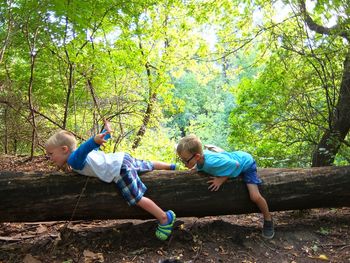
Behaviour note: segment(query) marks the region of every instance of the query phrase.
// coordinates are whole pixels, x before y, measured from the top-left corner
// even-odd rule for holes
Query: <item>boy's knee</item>
[[[255,194],[251,194],[250,197],[251,201],[255,203],[256,203],[262,200],[263,197],[259,194],[261,193],[253,193]]]

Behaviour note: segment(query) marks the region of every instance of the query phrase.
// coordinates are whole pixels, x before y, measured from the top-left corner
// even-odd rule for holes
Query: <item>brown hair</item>
[[[179,142],[176,150],[178,154],[180,154],[185,151],[186,151],[192,154],[197,154],[197,153],[202,155],[203,153],[202,144],[199,138],[193,134],[191,134],[182,138]]]

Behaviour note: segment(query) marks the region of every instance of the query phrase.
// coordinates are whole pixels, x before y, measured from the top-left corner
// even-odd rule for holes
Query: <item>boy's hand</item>
[[[212,177],[211,180],[210,180],[206,182],[210,184],[211,185],[207,188],[211,191],[218,191],[221,185],[228,180],[228,177],[226,176],[221,176],[219,177]]]
[[[110,132],[110,135],[113,130],[112,129],[109,121],[105,120],[104,123],[104,128],[107,132],[108,131],[109,134]]]
[[[104,133],[97,134],[94,138],[95,143],[100,144],[98,145],[102,145],[107,141],[103,138],[108,134],[109,134],[109,131],[105,131]]]

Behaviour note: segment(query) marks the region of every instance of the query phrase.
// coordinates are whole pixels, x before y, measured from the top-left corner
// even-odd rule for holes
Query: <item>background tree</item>
[[[264,15],[269,9],[265,6],[262,10],[264,18],[256,32],[265,31],[261,34],[259,46],[262,54],[268,55],[269,61],[256,79],[243,80],[236,90],[237,106],[232,113],[231,122],[233,126],[233,131],[231,135],[231,142],[235,144],[244,141],[247,148],[259,156],[264,165],[301,166],[311,165],[316,166],[330,165],[335,161],[342,164],[349,156],[349,150],[339,148],[342,142],[345,149],[349,145],[345,139],[348,133],[348,123],[349,112],[346,107],[342,106],[345,101],[349,102],[347,76],[348,58],[348,40],[338,30],[336,34],[321,35],[313,33],[308,27],[314,30],[316,26],[311,27],[305,18],[305,10],[299,8],[305,5],[294,5],[290,3],[290,16],[278,21],[269,19],[273,14]],[[310,7],[315,18],[322,23],[329,23],[330,19],[337,19],[338,23],[334,28],[348,28],[348,10],[347,3],[340,1],[332,7],[326,2],[318,2],[314,8]],[[342,10],[340,18],[335,11]],[[240,132],[237,127],[246,127]],[[317,29],[327,30],[324,26]],[[256,57],[261,60],[260,56]]]
[[[350,146],[345,140],[350,128],[350,35],[349,31],[350,27],[350,8],[349,3],[344,3],[341,1],[334,3],[325,3],[320,8],[324,10],[332,5],[334,9],[338,11],[341,15],[337,16],[337,20],[335,25],[331,27],[327,27],[320,23],[316,22],[310,15],[306,8],[304,1],[300,1],[300,10],[309,29],[322,36],[320,38],[327,38],[329,43],[336,48],[338,52],[334,53],[325,54],[326,59],[328,60],[331,68],[324,77],[322,85],[325,90],[325,94],[327,99],[328,111],[328,127],[325,128],[316,148],[313,153],[312,166],[324,166],[331,165],[334,161],[335,157],[343,143]],[[343,58],[343,65],[342,74],[333,71],[334,67],[331,58],[332,54],[338,54],[339,50]],[[344,41],[338,41],[339,38]],[[340,43],[344,44],[339,46]]]
[[[112,122],[115,131],[113,140],[108,147],[109,151],[124,150],[145,158],[172,159],[174,155],[173,145],[182,135],[195,132],[205,143],[214,143],[228,150],[240,149],[252,152],[263,166],[312,166],[349,163],[350,156],[348,139],[349,125],[349,4],[345,1],[322,1],[306,3],[298,1],[273,2],[269,1],[163,1],[138,0],[125,2],[100,0],[87,4],[83,0],[67,1],[48,1],[8,0],[0,3],[0,90],[0,132],[2,138],[0,148],[4,153],[42,154],[42,144],[55,129],[67,129],[83,140],[100,130],[102,119],[107,118]]]

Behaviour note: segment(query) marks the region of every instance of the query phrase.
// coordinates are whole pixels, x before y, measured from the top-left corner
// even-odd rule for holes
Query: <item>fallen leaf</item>
[[[288,245],[290,246],[286,246],[283,248],[287,250],[291,250],[295,247],[292,245]]]
[[[36,230],[37,233],[40,234],[47,233],[48,231],[47,227],[40,224],[38,228]]]
[[[320,254],[318,258],[322,260],[329,260],[327,256],[323,254],[321,254],[321,256]]]
[[[129,253],[132,255],[139,255],[144,253],[145,252],[145,248],[140,248],[142,249],[140,249],[135,250]]]
[[[318,256],[308,256],[309,258],[318,259],[326,261],[329,261],[328,257],[326,255],[322,254]]]
[[[41,261],[35,258],[30,254],[26,254],[26,255],[23,260],[23,263],[41,263]]]
[[[104,258],[102,253],[95,253],[88,250],[84,250],[83,254],[84,256],[84,263],[94,263],[98,262],[100,263],[104,262]]]

